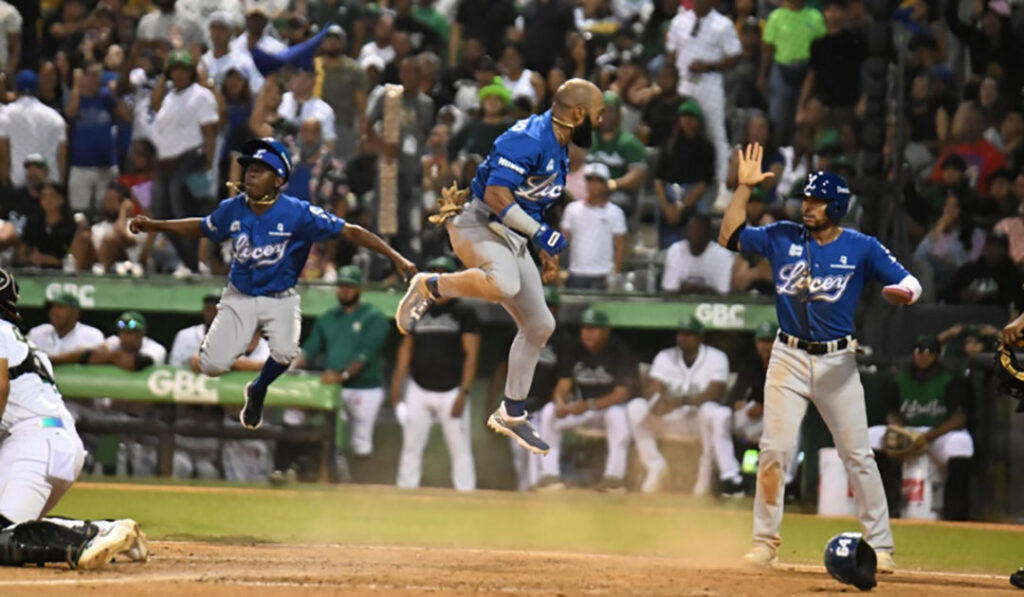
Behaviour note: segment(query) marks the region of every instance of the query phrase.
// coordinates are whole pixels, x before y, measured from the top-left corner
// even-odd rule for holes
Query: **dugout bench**
[[[324,421],[320,426],[282,429],[266,426],[254,431],[238,427],[225,426],[222,420],[206,423],[176,421],[169,423],[154,419],[99,420],[85,418],[75,423],[80,433],[153,435],[158,439],[158,475],[171,476],[176,435],[234,440],[244,439],[275,440],[318,444],[320,459],[318,476],[321,481],[328,481],[336,437],[339,431],[340,395],[336,387],[322,384],[318,375],[298,373],[281,376],[269,389],[265,404],[270,409],[291,408],[322,413]],[[154,366],[138,372],[128,372],[111,365],[73,365],[54,366],[55,377],[64,398],[83,400],[102,398],[128,403],[171,404],[202,406],[244,406],[244,387],[253,377],[253,372],[231,372],[216,378],[211,378],[182,367],[168,366]]]

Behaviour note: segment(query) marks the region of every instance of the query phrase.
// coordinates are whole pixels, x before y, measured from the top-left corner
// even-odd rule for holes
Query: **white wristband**
[[[518,203],[513,203],[504,209],[500,217],[503,224],[512,229],[522,233],[531,239],[540,228],[541,224],[526,213]]]
[[[898,284],[898,285],[905,288],[911,292],[912,296],[910,303],[911,304],[915,303],[922,295],[922,287],[919,281],[912,275],[906,275]]]

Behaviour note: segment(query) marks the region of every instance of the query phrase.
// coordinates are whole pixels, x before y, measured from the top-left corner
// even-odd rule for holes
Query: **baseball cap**
[[[603,95],[603,101],[605,106],[618,107],[622,107],[622,100],[621,96],[617,93],[613,91],[605,91]]]
[[[501,77],[495,76],[491,84],[483,87],[479,90],[478,95],[479,100],[482,101],[486,98],[492,96],[496,96],[500,98],[507,107],[511,99],[510,91],[508,89],[505,85]]]
[[[777,336],[779,327],[773,322],[762,322],[755,330],[754,336],[755,340],[774,340]]]
[[[1004,167],[998,169],[991,174],[988,179],[988,183],[991,184],[998,179],[1004,179],[1012,183],[1015,178],[1014,173],[1008,168]]]
[[[80,302],[76,295],[70,292],[61,292],[49,300],[49,304],[57,304],[69,306],[77,310],[80,309]]]
[[[363,276],[362,271],[357,265],[346,265],[339,269],[336,283],[340,286],[361,286],[363,283]]]
[[[332,36],[337,37],[343,40],[347,39],[347,35],[345,31],[341,26],[336,24],[333,24],[328,27],[326,31],[325,36]]]
[[[967,164],[964,158],[960,155],[955,153],[949,155],[943,160],[941,168],[943,170],[950,168],[954,168],[962,172],[967,171]]]
[[[681,103],[677,111],[679,116],[688,115],[694,116],[699,119],[703,119],[703,113],[699,103],[694,100],[688,100],[682,103]]]
[[[207,27],[220,26],[231,29],[234,25],[234,19],[230,13],[218,10],[214,12],[207,18]]]
[[[546,304],[551,305],[559,305],[561,301],[560,293],[557,287],[553,286],[544,286],[544,299]]]
[[[704,329],[704,325],[694,315],[687,315],[680,319],[677,325],[677,331],[682,332],[703,333]]]
[[[37,91],[38,87],[38,76],[34,71],[25,69],[18,72],[16,78],[16,90],[19,92],[28,92],[33,93]]]
[[[426,270],[433,271],[439,270],[446,273],[456,272],[457,266],[455,262],[451,257],[445,256],[439,256],[428,262]]]
[[[191,53],[183,49],[179,49],[171,52],[168,57],[167,62],[168,67],[179,66],[183,66],[190,67],[194,66],[194,62]]]
[[[48,169],[48,165],[47,161],[43,155],[39,153],[31,153],[26,156],[23,162],[23,166],[36,165],[41,166]]]
[[[940,345],[937,338],[933,335],[927,334],[917,336],[915,343],[915,350],[919,350],[923,352],[929,352],[935,354],[939,353]]]
[[[587,308],[581,315],[580,320],[580,325],[586,327],[593,327],[606,328],[610,327],[610,320],[608,315],[603,311],[591,308]]]
[[[588,179],[595,178],[607,181],[611,178],[609,168],[605,164],[598,162],[594,162],[586,165],[584,170],[585,178]]]
[[[126,311],[117,318],[115,325],[118,331],[126,331],[144,334],[147,326],[146,318],[140,313],[136,311]]]

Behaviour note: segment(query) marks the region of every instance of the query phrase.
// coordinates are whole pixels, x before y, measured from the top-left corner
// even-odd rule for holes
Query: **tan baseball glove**
[[[469,193],[469,189],[464,189],[460,190],[454,182],[450,187],[444,188],[438,201],[438,213],[428,217],[429,221],[438,226],[443,226],[445,222],[461,213]]]
[[[891,458],[899,460],[909,460],[922,454],[928,449],[928,441],[924,435],[901,426],[888,425],[883,441],[883,451]]]

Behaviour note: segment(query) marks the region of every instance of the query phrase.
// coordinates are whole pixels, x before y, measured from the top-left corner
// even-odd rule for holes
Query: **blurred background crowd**
[[[124,222],[136,213],[173,217],[204,215],[239,181],[238,148],[251,136],[274,136],[291,146],[296,168],[286,191],[374,229],[378,214],[378,165],[397,163],[398,232],[390,240],[422,265],[449,250],[443,232],[425,223],[443,186],[468,184],[495,138],[515,120],[548,109],[553,91],[569,77],[588,78],[605,90],[606,117],[589,152],[573,146],[564,203],[546,216],[572,239],[562,283],[576,288],[697,293],[771,292],[770,271],[757,259],[725,253],[709,242],[735,182],[734,148],[756,140],[766,147],[763,168],[776,174],[755,192],[748,214],[751,225],[795,217],[807,173],[826,168],[847,177],[857,198],[844,224],[880,236],[925,282],[927,302],[1020,305],[1024,225],[1018,210],[1024,196],[1024,118],[1020,99],[1024,70],[1024,12],[1019,2],[909,0],[899,5],[845,1],[699,0],[294,0],[161,0],[157,2],[67,0],[59,2],[0,4],[0,185],[4,186],[0,225],[1,261],[18,266],[128,275],[169,272],[183,277],[225,272],[230,248],[129,233]],[[338,267],[355,262],[374,280],[388,279],[388,266],[330,241],[313,251],[304,279],[333,281]],[[403,85],[398,141],[386,142],[380,134],[385,84]],[[259,53],[286,57],[269,66]]]

